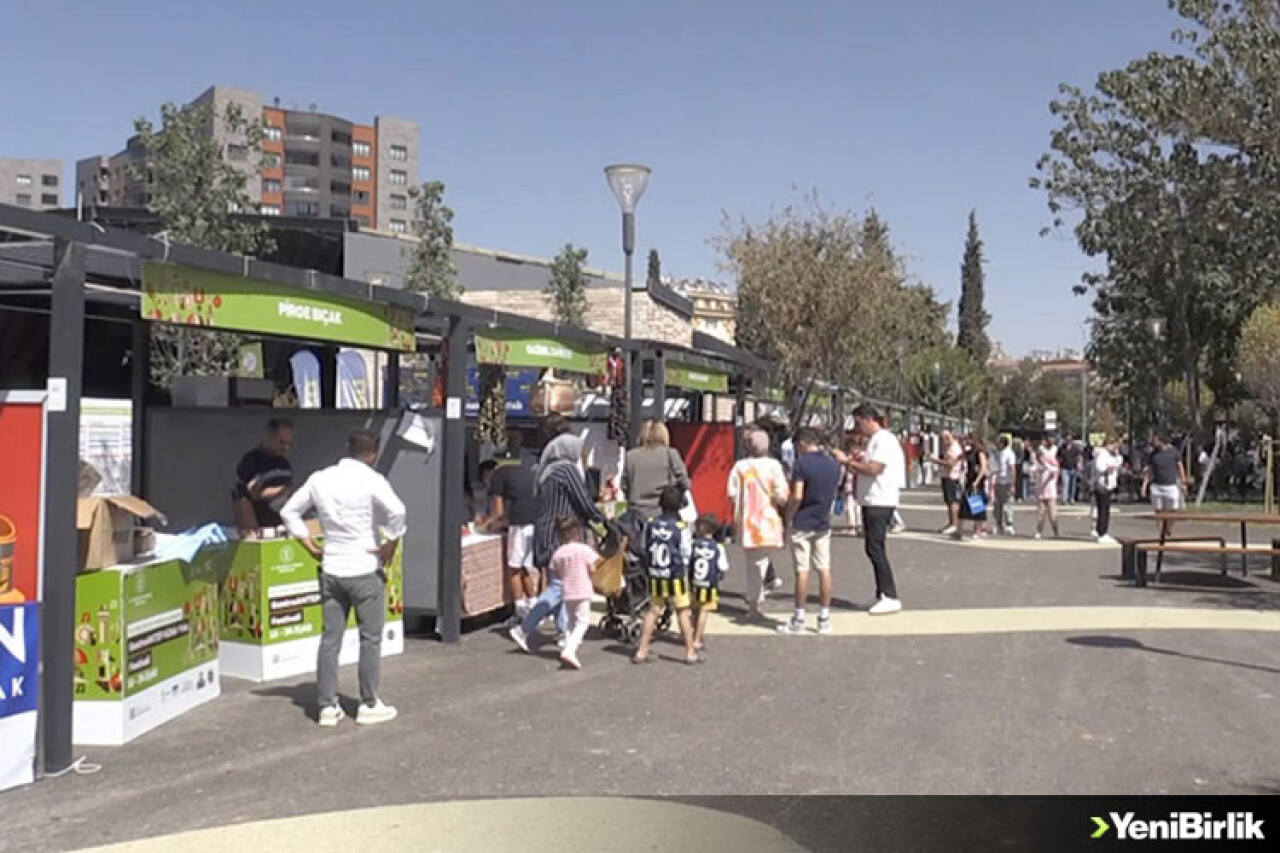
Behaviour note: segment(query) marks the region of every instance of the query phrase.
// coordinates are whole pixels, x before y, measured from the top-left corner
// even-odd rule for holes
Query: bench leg
[[[1143,551],[1136,551],[1136,587],[1147,587],[1148,557],[1147,552]]]
[[[1271,570],[1271,578],[1280,578],[1280,539],[1272,539]]]
[[[1122,545],[1121,562],[1121,575],[1122,579],[1136,579],[1136,570],[1135,566],[1137,549],[1135,543],[1126,542]]]

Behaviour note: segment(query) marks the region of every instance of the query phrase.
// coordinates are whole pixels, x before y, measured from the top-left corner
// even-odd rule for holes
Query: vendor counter
[[[478,616],[499,609],[510,602],[505,576],[505,536],[496,534],[468,533],[462,537],[461,580],[462,612],[464,617]]]
[[[84,745],[121,745],[219,695],[218,555],[202,554],[192,564],[173,560],[120,565],[78,575],[76,583],[77,624],[74,630],[74,669],[73,742]]]
[[[293,539],[239,541],[228,546],[221,552],[221,642],[219,657],[223,674],[256,681],[266,681],[315,672],[323,621],[321,606],[319,568],[316,561]],[[387,615],[382,641],[383,657],[404,652],[402,547],[387,570]],[[350,616],[340,655],[341,665],[358,661],[359,643],[354,614]]]

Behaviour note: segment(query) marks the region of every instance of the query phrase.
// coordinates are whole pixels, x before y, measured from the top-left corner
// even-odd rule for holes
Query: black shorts
[[[949,505],[961,504],[963,498],[963,489],[960,481],[949,479],[942,479],[942,485],[944,502]]]

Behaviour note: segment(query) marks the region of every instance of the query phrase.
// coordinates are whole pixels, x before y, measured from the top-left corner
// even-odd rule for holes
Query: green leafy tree
[[[410,190],[415,212],[413,231],[416,238],[405,277],[407,289],[436,298],[458,300],[464,292],[464,287],[457,279],[457,269],[453,259],[454,234],[452,224],[455,212],[444,201],[445,183],[432,180]]]
[[[977,364],[986,366],[991,352],[991,344],[987,330],[991,317],[985,310],[985,296],[984,247],[979,232],[975,211],[970,211],[968,229],[961,270],[961,287],[958,311],[958,328],[957,345],[969,353]]]
[[[1255,310],[1243,326],[1239,347],[1239,371],[1243,381],[1261,405],[1275,416],[1280,415],[1280,304],[1262,305]]]
[[[161,107],[161,124],[158,129],[146,118],[135,119],[135,131],[145,157],[130,166],[130,178],[146,185],[149,210],[158,217],[166,239],[218,251],[249,255],[270,251],[273,245],[265,223],[236,215],[254,210],[246,183],[257,174],[265,131],[261,120],[246,117],[238,105],[229,104],[222,115],[216,115],[211,104],[176,105],[169,102]],[[243,336],[154,323],[151,332],[151,372],[154,383],[168,389],[177,376],[232,375],[238,367]],[[239,145],[240,165],[231,162],[228,146]],[[209,132],[219,124],[219,135]]]
[[[789,389],[811,389],[815,382],[827,381],[851,386],[860,381],[875,358],[866,344],[882,334],[896,284],[879,266],[862,256],[863,226],[852,214],[825,210],[812,194],[801,205],[790,205],[762,222],[726,220],[724,232],[717,241],[726,269],[738,281],[737,332],[740,344],[775,363],[779,382]],[[805,412],[796,412],[795,422],[800,422]]]
[[[1084,252],[1106,260],[1105,271],[1085,276],[1077,291],[1092,294],[1103,337],[1094,336],[1099,368],[1123,385],[1145,375],[1142,386],[1160,393],[1176,378],[1188,391],[1191,425],[1199,428],[1206,405],[1200,390],[1207,384],[1223,400],[1234,394],[1235,349],[1245,317],[1275,294],[1280,260],[1270,246],[1280,222],[1280,113],[1275,110],[1273,93],[1280,89],[1280,69],[1273,59],[1280,48],[1280,5],[1273,0],[1170,0],[1170,6],[1182,19],[1171,54],[1151,53],[1121,69],[1101,73],[1092,91],[1064,85],[1050,108],[1060,122],[1031,185],[1045,190],[1056,227],[1073,219],[1075,237]],[[1162,319],[1165,331],[1154,347],[1117,346],[1117,335],[1129,332],[1150,341],[1141,329],[1150,319]],[[1118,359],[1138,359],[1122,366]]]
[[[567,326],[581,328],[585,327],[588,307],[586,265],[588,250],[584,248],[577,248],[567,243],[552,261],[550,278],[544,292],[556,322]]]
[[[650,288],[661,283],[661,263],[659,253],[656,248],[651,248],[648,254],[646,283]]]
[[[981,404],[985,382],[985,375],[982,367],[975,362],[970,354],[956,346],[945,345],[915,352],[908,360],[906,370],[912,398],[916,404],[930,410],[950,415],[973,416]]]

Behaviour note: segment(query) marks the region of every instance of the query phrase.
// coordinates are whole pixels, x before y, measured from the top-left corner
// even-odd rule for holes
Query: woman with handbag
[[[961,504],[961,519],[973,522],[973,538],[978,539],[985,537],[987,516],[987,487],[989,468],[988,455],[981,441],[976,434],[970,433],[964,444],[965,462],[965,475],[964,498]],[[961,538],[958,531],[955,538]]]
[[[659,502],[662,491],[668,486],[674,485],[684,490],[686,497],[680,515],[687,523],[698,516],[689,493],[691,482],[685,464],[678,450],[670,447],[670,435],[666,425],[657,421],[646,421],[642,425],[637,446],[626,453],[622,477],[622,488],[629,508],[641,514],[649,522],[660,513]]]

